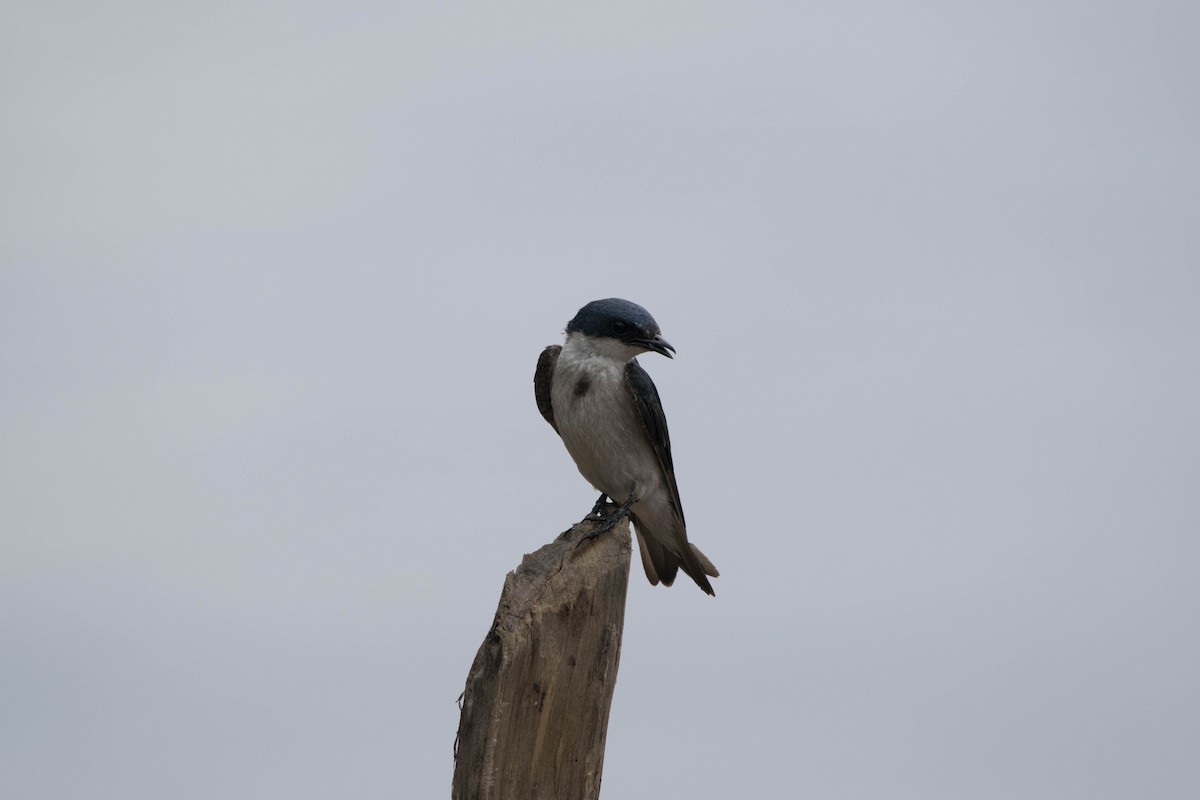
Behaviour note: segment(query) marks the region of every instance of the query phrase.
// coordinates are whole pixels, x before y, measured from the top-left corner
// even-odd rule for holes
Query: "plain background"
[[[1200,793],[1200,9],[1195,2],[483,3],[13,2],[0,8],[0,795],[13,798],[434,798],[448,795],[458,696],[509,569],[584,514],[596,498],[535,408],[530,381],[537,356],[587,300],[620,295],[648,307],[680,354],[642,357],[665,399],[690,535],[723,571],[713,600],[686,582],[652,589],[635,563],[604,775],[606,798],[1196,798]]]

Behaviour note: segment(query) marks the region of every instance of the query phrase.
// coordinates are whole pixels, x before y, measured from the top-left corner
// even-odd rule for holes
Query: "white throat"
[[[611,337],[592,337],[579,332],[572,332],[567,335],[559,359],[565,358],[570,364],[596,360],[606,361],[622,367],[635,357],[643,353],[646,349],[623,342]]]

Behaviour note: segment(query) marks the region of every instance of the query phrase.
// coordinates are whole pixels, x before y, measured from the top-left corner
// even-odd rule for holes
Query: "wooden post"
[[[495,619],[471,666],[462,698],[452,790],[452,800],[595,800],[599,795],[608,717],[618,668],[630,563],[630,533],[628,519],[591,541],[582,539],[597,523],[585,520],[523,560],[518,568],[506,577]]]

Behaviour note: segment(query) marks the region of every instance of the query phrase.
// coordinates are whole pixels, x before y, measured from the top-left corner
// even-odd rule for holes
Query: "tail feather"
[[[669,587],[673,584],[678,568],[678,564],[662,546],[655,539],[643,534],[643,528],[635,522],[635,530],[644,571],[650,583],[654,585],[662,584]]]
[[[720,573],[708,558],[693,544],[689,542],[689,546],[692,552],[702,569],[704,574],[713,577],[719,577]]]
[[[681,535],[684,546],[682,553],[674,551],[650,528],[646,527],[644,516],[633,515],[633,521],[645,572],[651,584],[656,585],[660,582],[665,586],[672,586],[679,569],[688,575],[702,590],[711,595],[716,594],[706,576],[715,577],[719,574],[712,562],[697,548],[686,541],[686,537]]]

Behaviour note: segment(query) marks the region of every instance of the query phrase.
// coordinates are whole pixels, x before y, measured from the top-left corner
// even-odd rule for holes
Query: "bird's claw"
[[[607,495],[601,495],[592,513],[585,517],[585,521],[598,521],[598,524],[581,538],[579,544],[596,538],[612,530],[622,518],[630,516],[632,506],[637,502],[637,498],[631,497],[628,502],[619,506],[607,501]],[[602,514],[602,510],[608,512]]]
[[[601,494],[599,498],[593,506],[590,512],[586,515],[582,521],[593,521],[603,519],[609,515],[616,506],[609,499],[608,494]]]

